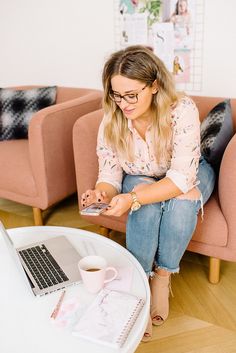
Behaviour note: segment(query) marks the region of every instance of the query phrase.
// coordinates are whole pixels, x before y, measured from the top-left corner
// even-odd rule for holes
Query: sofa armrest
[[[232,138],[227,146],[222,159],[220,169],[218,184],[218,189],[220,205],[223,214],[226,220],[228,227],[228,242],[227,246],[231,248],[236,248],[236,220],[235,216],[236,206],[236,190],[235,186],[236,182],[236,166],[235,162],[236,150],[236,133]]]
[[[76,185],[72,141],[72,131],[75,121],[81,116],[101,107],[102,96],[102,92],[91,89],[91,92],[84,95],[84,96],[51,106],[40,111],[35,114],[30,123],[29,130],[29,151],[32,170],[40,197],[43,199],[43,209],[71,194],[76,191]]]
[[[103,110],[101,109],[91,113],[84,116],[77,120],[74,126],[73,131],[73,142],[75,165],[77,185],[78,196],[79,202],[82,193],[89,189],[93,189],[97,180],[98,176],[98,161],[96,152],[97,138],[98,129],[103,116]],[[79,207],[81,207],[80,202],[79,203]]]

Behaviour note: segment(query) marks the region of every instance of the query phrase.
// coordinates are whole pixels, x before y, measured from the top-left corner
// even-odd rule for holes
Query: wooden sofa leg
[[[38,208],[33,208],[33,213],[35,226],[41,226],[43,225],[42,210]]]
[[[104,227],[100,226],[100,230],[99,233],[104,236],[107,237],[109,237],[111,230],[111,229]]]
[[[212,257],[210,257],[209,262],[209,279],[210,283],[215,284],[217,284],[219,282],[220,276],[220,259]]]

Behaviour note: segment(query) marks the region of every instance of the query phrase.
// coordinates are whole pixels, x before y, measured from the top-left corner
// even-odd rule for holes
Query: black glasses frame
[[[138,102],[138,97],[141,92],[149,85],[147,83],[139,92],[135,93],[128,94],[122,95],[115,93],[112,90],[109,94],[109,97],[116,103],[120,104],[123,98],[127,103],[132,104],[134,104]]]

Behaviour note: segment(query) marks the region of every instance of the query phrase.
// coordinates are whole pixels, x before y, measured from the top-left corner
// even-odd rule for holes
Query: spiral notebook
[[[84,339],[118,348],[122,347],[126,340],[145,302],[142,298],[139,298],[134,295],[128,293],[106,289],[102,289],[91,304],[76,324],[73,329],[72,333],[73,335]]]

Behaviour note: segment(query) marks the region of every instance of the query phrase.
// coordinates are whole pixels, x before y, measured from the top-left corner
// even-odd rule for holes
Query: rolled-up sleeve
[[[173,128],[172,151],[172,155],[170,168],[165,175],[172,180],[183,193],[186,193],[199,183],[197,181],[197,176],[200,154],[200,125],[198,109],[193,101],[189,98],[184,98],[179,103],[173,112],[172,119]]]
[[[104,140],[104,122],[102,121],[99,128],[97,140],[97,152],[99,167],[99,171],[97,183],[105,182],[113,185],[119,194],[121,191],[121,187],[123,175],[123,170],[120,165],[118,157],[111,147],[106,144]]]

